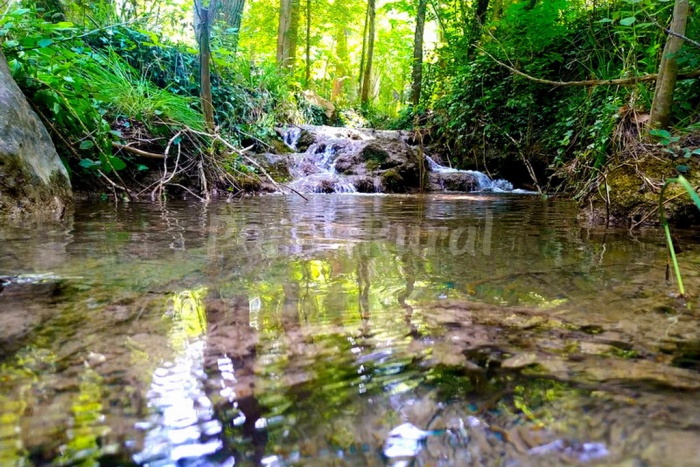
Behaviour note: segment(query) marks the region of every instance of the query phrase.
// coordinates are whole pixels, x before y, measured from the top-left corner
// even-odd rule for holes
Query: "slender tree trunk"
[[[503,11],[504,5],[504,4],[503,0],[495,0],[493,4],[491,19],[493,21],[497,21],[501,16]]]
[[[311,76],[311,0],[306,0],[306,13],[305,17],[306,25],[305,23],[306,28],[305,61],[306,68],[305,73],[305,86],[308,90]]]
[[[474,8],[474,15],[471,28],[467,52],[468,57],[472,57],[475,51],[475,47],[478,43],[480,41],[484,26],[489,5],[489,0],[476,0]]]
[[[236,53],[238,45],[240,29],[242,21],[243,12],[245,5],[245,0],[222,0],[222,10],[223,18],[228,28],[235,30],[232,33],[232,45],[231,43],[232,52]]]
[[[669,33],[664,49],[659,69],[649,123],[649,127],[653,129],[664,129],[668,127],[670,122],[674,93],[678,72],[677,54],[681,51],[684,40],[674,35]],[[670,31],[684,37],[689,13],[689,0],[676,0],[675,3]]]
[[[364,70],[363,82],[361,96],[361,104],[364,106],[368,105],[370,94],[372,64],[374,51],[375,31],[376,0],[368,0],[368,30],[367,49],[366,62]]]
[[[293,70],[296,60],[299,34],[300,14],[300,0],[292,0],[292,16],[291,20],[288,51],[289,50],[288,58],[289,64],[289,68]]]
[[[208,8],[203,7],[201,0],[195,0],[195,18],[194,23],[197,41],[199,46],[200,70],[200,92],[202,109],[206,125],[209,131],[214,131],[215,127],[213,102],[211,85],[210,64],[211,57],[210,42],[210,33],[217,7],[217,0],[212,0]]]
[[[358,78],[358,95],[362,95],[363,82],[365,61],[366,57],[367,34],[368,30],[369,14],[369,4],[368,4],[364,26],[363,37],[360,66]]]
[[[414,107],[419,106],[422,87],[423,63],[423,43],[425,20],[427,5],[427,0],[418,0],[418,3],[414,41],[414,47],[412,69],[412,86],[411,101]]]
[[[346,82],[348,73],[347,64],[349,55],[348,46],[348,31],[346,25],[338,25],[336,31],[336,51],[335,74],[333,82],[333,86],[331,96],[332,101],[341,97],[345,94]]]
[[[466,0],[460,0],[458,6],[460,14],[460,17],[462,21],[462,31],[465,37],[467,37],[469,33],[469,29],[470,23],[468,19],[468,8]]]
[[[278,32],[277,49],[277,61],[279,66],[290,69],[293,69],[296,56],[297,37],[299,18],[299,0],[281,0]]]

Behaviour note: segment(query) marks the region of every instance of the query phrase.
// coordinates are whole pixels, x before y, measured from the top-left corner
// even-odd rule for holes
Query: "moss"
[[[404,193],[406,189],[405,183],[403,178],[395,169],[390,169],[381,174],[381,181],[385,191],[387,192],[400,193]]]
[[[255,192],[260,191],[262,183],[258,177],[249,175],[245,175],[240,177],[236,180],[241,190],[247,193]]]
[[[368,160],[370,161],[366,162],[366,166],[367,170],[371,171],[375,171],[379,169],[381,165],[380,162],[379,162],[375,160]]]
[[[666,179],[678,176],[678,165],[687,165],[689,170],[684,174],[693,187],[700,185],[700,158],[687,159],[670,155],[657,146],[639,145],[628,149],[617,155],[605,177],[609,191],[607,195],[604,183],[584,201],[583,206],[593,221],[604,221],[607,215],[613,223],[631,225],[641,222],[653,223],[658,222],[659,189]],[[700,213],[680,186],[671,186],[667,191],[666,215],[670,222],[677,225],[700,224]]]
[[[271,152],[277,154],[289,154],[295,152],[289,148],[284,142],[278,139],[272,139],[267,142],[271,147]]]
[[[365,146],[362,151],[361,154],[363,160],[369,163],[373,162],[378,166],[386,162],[389,157],[388,152],[378,144],[373,142]]]

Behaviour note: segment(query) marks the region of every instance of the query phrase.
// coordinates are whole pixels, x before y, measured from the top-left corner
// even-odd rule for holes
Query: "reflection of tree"
[[[104,418],[102,402],[103,396],[102,392],[103,381],[101,376],[90,368],[86,368],[80,377],[79,392],[74,398],[71,409],[72,415],[72,422],[71,429],[67,431],[67,442],[61,448],[61,455],[55,462],[59,465],[78,463],[80,465],[98,465],[100,459],[103,454],[99,443],[111,430],[104,424]]]
[[[369,297],[371,282],[369,266],[370,261],[367,253],[366,252],[366,245],[360,245],[356,247],[357,269],[357,280],[359,296],[359,311],[363,321],[366,322],[369,318],[370,307],[369,304]]]
[[[265,427],[264,410],[256,395],[255,378],[255,368],[257,357],[256,347],[258,338],[256,331],[251,327],[250,307],[247,297],[239,296],[229,299],[211,296],[207,301],[207,314],[209,329],[204,357],[205,361],[205,372],[210,376],[208,383],[210,392],[220,394],[214,405],[214,415],[224,428],[222,440],[223,452],[234,457],[236,464],[250,460],[259,466],[263,458],[268,437]],[[253,459],[246,458],[247,445],[253,445]],[[243,445],[236,441],[242,437],[244,441]]]
[[[417,328],[412,324],[413,311],[413,307],[406,303],[406,301],[414,291],[415,277],[415,269],[410,254],[406,253],[400,257],[403,268],[403,275],[405,279],[406,286],[404,290],[399,293],[397,298],[400,305],[406,310],[405,319],[406,324],[409,326],[412,337],[417,337],[418,333]]]

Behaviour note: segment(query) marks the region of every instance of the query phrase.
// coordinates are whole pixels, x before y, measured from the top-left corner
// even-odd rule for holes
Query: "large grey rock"
[[[30,214],[60,215],[73,198],[68,174],[59,157],[46,129],[13,79],[4,56],[0,52],[0,215],[17,217]]]
[[[443,173],[439,172],[431,172],[429,177],[430,181],[430,191],[447,191],[470,192],[480,189],[478,181],[473,174],[466,172],[447,172]]]

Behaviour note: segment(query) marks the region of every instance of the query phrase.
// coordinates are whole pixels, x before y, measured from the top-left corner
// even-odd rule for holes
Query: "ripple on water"
[[[664,280],[665,254],[659,232],[646,231],[631,239],[626,231],[583,229],[575,221],[575,206],[527,197],[472,194],[456,196],[359,196],[263,197],[210,205],[80,205],[68,224],[49,232],[0,230],[3,275],[45,278],[60,286],[44,288],[42,293],[13,294],[10,279],[1,279],[0,310],[5,320],[0,340],[8,351],[0,360],[0,464],[135,463],[153,465],[303,465],[315,464],[382,465],[398,445],[400,460],[425,465],[541,465],[602,460],[607,463],[687,464],[698,458],[688,446],[700,446],[700,414],[696,401],[700,383],[694,350],[700,339],[695,313],[679,307]],[[700,287],[696,244],[691,240],[681,256],[691,290]],[[407,423],[427,436],[415,439],[393,431]]]

